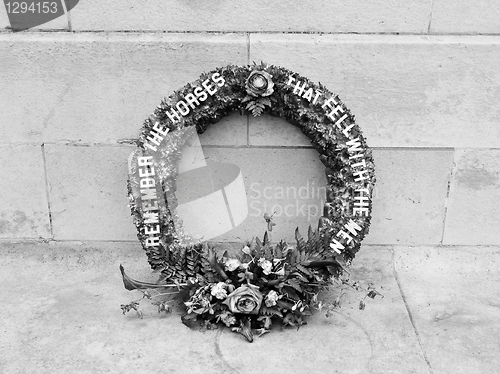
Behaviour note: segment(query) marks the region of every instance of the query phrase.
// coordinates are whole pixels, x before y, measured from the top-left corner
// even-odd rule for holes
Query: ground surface
[[[384,297],[368,301],[365,310],[358,310],[355,302],[347,303],[329,318],[317,311],[300,330],[278,328],[249,344],[242,337],[223,328],[204,332],[190,330],[181,323],[178,310],[168,315],[158,315],[155,309],[145,309],[143,320],[132,314],[121,315],[120,305],[140,296],[123,288],[118,268],[122,262],[130,275],[143,280],[154,280],[156,276],[151,274],[144,255],[135,243],[0,243],[0,275],[2,311],[0,317],[0,373],[6,373],[309,373],[500,373],[500,247],[363,247],[353,266],[353,277],[377,284]]]

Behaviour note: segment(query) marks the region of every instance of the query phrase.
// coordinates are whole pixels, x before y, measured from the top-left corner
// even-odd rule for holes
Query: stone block
[[[210,125],[204,133],[199,135],[200,141],[202,146],[240,146],[247,145],[247,130],[248,116],[237,113],[234,113],[225,117],[215,124]]]
[[[493,248],[475,247],[421,248],[403,247],[395,248],[395,269],[403,295],[411,315],[423,349],[426,353],[433,373],[455,373],[460,374],[479,373],[492,374],[497,373],[500,366],[498,351],[500,340],[499,303],[500,295],[498,285],[500,281],[500,272],[498,266],[500,255],[498,247]]]
[[[29,239],[50,238],[51,234],[42,150],[40,145],[2,145],[0,148],[1,170],[0,189],[4,195],[0,211],[0,238],[25,238]]]
[[[306,146],[311,147],[311,143],[307,136],[302,133],[298,127],[292,125],[282,118],[265,115],[257,117],[250,116],[249,127],[249,144],[255,146]]]
[[[95,240],[136,240],[136,230],[128,207],[127,188],[127,160],[134,147],[120,146],[110,147],[100,146],[86,147],[62,145],[46,145],[47,172],[50,189],[51,209],[54,237],[57,240],[80,240],[84,241]]]
[[[305,235],[308,225],[316,226],[324,199],[324,169],[314,149],[281,149],[263,148],[231,149],[209,148],[204,153],[213,161],[235,163],[241,168],[246,187],[249,215],[243,224],[213,241],[244,241],[257,235],[262,236],[265,229],[264,213],[272,214],[276,210],[274,220],[277,224],[272,234],[275,239],[285,238],[290,242],[294,242],[293,234],[296,227]],[[442,237],[447,189],[452,160],[452,150],[375,150],[374,155],[378,180],[373,198],[373,215],[370,233],[365,240],[367,244],[401,244],[406,243],[417,244],[440,243]]]
[[[365,240],[365,244],[439,244],[442,240],[445,211],[445,202],[452,164],[453,150],[442,150],[376,149],[374,153],[377,181],[373,198],[373,214],[370,232]]]
[[[459,147],[480,148],[497,147],[500,136],[500,111],[496,101],[500,94],[498,63],[500,56],[500,43],[496,37],[435,36],[353,35],[313,35],[251,34],[250,39],[250,61],[261,61],[285,67],[314,81],[323,83],[329,90],[339,95],[354,115],[371,147]]]
[[[320,162],[318,153],[312,149],[222,148],[207,148],[204,155],[213,161],[235,164],[240,167],[245,183],[248,207],[248,216],[242,224],[229,232],[211,240],[216,241],[243,242],[257,236],[262,237],[267,226],[263,217],[264,213],[272,214],[276,212],[273,220],[277,223],[272,233],[273,238],[277,240],[286,238],[290,243],[294,241],[294,230],[298,226],[301,232],[306,235],[308,225],[316,226],[322,210],[325,195],[324,188],[326,181],[324,174],[324,165]]]
[[[3,109],[0,114],[0,123],[11,124],[0,128],[0,135],[3,142],[36,142],[115,143],[121,139],[137,138],[144,120],[152,113],[163,97],[197,79],[202,72],[231,63],[244,65],[247,61],[246,36],[233,34],[218,35],[170,34],[93,34],[17,33],[13,34],[0,34],[0,78],[5,88],[0,93],[0,103]]]
[[[329,1],[325,0],[317,0],[305,2],[285,1],[270,4],[264,0],[258,0],[250,2],[242,0],[215,3],[198,0],[187,2],[175,0],[132,1],[126,0],[119,3],[88,0],[79,3],[71,12],[73,30],[125,30],[204,31],[230,32],[237,31],[264,32],[270,31],[293,32],[325,32],[342,33],[357,32],[382,33],[387,32],[418,33],[427,32],[430,3],[412,0],[402,5],[396,0],[385,1],[379,0],[374,1],[358,0],[350,2],[348,7],[340,0]]]
[[[78,147],[59,145],[47,145],[47,156],[54,234],[56,239],[73,240],[135,240],[135,230],[126,203],[127,157],[134,147]],[[310,223],[314,228],[322,211],[325,183],[324,168],[315,149],[231,148],[204,147],[205,157],[212,161],[233,163],[241,168],[247,193],[248,217],[240,226],[213,240],[217,241],[242,242],[256,236],[262,236],[267,226],[262,214],[276,212],[274,220],[277,224],[272,233],[275,239],[284,238],[293,243],[294,230],[297,226],[304,235]],[[376,163],[378,180],[373,199],[373,214],[371,230],[366,239],[367,244],[439,243],[442,237],[444,214],[444,205],[452,159],[451,151],[397,150],[375,150],[374,155]]]
[[[500,18],[500,3],[494,0],[480,0],[472,2],[464,1],[434,0],[433,5],[432,17],[430,32],[451,34],[455,33],[480,34],[496,34],[500,33],[500,25],[498,21]]]
[[[451,245],[500,245],[500,220],[499,216],[500,202],[500,150],[483,150],[461,149],[456,151],[449,195],[443,244]]]

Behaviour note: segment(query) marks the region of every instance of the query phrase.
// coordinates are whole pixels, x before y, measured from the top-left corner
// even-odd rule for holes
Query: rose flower
[[[272,76],[268,73],[264,71],[252,71],[247,79],[246,84],[246,90],[249,95],[256,97],[260,96],[265,97],[271,95],[274,91],[274,84],[272,80]]]
[[[229,294],[224,302],[229,308],[231,312],[235,313],[248,314],[258,314],[262,302],[263,296],[261,292],[259,291],[259,287],[254,285],[248,284],[239,287],[230,294]]]

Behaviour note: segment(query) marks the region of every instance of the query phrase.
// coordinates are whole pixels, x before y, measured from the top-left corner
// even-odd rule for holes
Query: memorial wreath
[[[187,326],[199,319],[207,328],[221,322],[252,341],[255,328],[259,335],[269,331],[272,321],[279,320],[285,325],[301,327],[313,308],[321,309],[324,305],[318,298],[319,292],[333,283],[347,284],[359,289],[359,283],[351,283],[345,275],[369,228],[371,213],[371,198],[375,181],[373,156],[353,116],[340,99],[323,86],[284,68],[262,63],[249,66],[225,66],[204,74],[196,81],[183,87],[162,101],[155,111],[144,123],[128,181],[129,203],[138,235],[152,268],[160,271],[160,278],[156,284],[133,280],[120,268],[126,289],[139,290],[158,307],[158,311],[170,311],[169,301],[162,301],[165,295],[175,294],[182,297],[185,308],[182,320]],[[274,225],[272,214],[263,215],[268,228],[263,237],[242,244],[242,249],[235,255],[217,253],[215,247],[184,234],[181,221],[176,215],[177,200],[175,195],[177,172],[175,166],[183,143],[182,130],[193,127],[202,134],[208,126],[234,111],[248,112],[255,116],[265,113],[283,118],[300,129],[311,141],[326,169],[326,202],[316,230],[309,228],[306,240],[296,228],[294,245],[281,241],[273,244],[269,237]],[[134,309],[141,315],[138,300],[122,305],[123,314]],[[378,292],[368,286],[360,303],[360,308],[364,307],[364,298],[377,296]],[[166,141],[167,134],[172,136]]]

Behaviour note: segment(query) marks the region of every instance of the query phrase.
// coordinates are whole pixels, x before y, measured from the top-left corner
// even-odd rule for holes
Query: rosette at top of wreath
[[[274,91],[274,84],[272,79],[272,75],[265,71],[256,69],[252,71],[246,80],[245,85],[247,96],[242,101],[242,103],[246,104],[245,109],[251,112],[255,116],[260,116],[266,107],[271,107],[273,98],[271,95]]]

